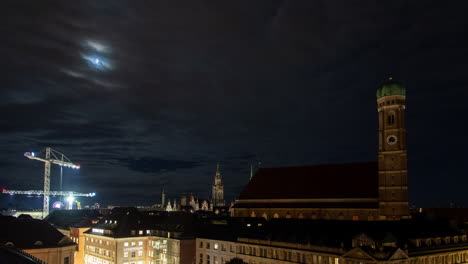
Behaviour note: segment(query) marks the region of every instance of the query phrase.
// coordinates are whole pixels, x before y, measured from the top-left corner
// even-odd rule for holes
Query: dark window
[[[203,248],[203,242],[201,240],[200,243],[199,247],[202,248]]]
[[[136,256],[136,252],[134,251],[132,252],[131,253],[131,257],[135,257]]]
[[[206,244],[206,248],[209,249],[210,249],[210,243],[208,241]]]
[[[389,125],[393,125],[395,121],[395,115],[392,113],[387,116],[387,120]]]
[[[63,264],[64,263],[65,264],[69,264],[69,257],[65,257],[64,260]]]
[[[199,264],[203,264],[203,254],[200,254],[199,263]]]

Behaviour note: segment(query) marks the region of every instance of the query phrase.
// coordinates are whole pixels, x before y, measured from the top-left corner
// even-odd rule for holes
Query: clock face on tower
[[[394,135],[389,135],[386,140],[389,145],[392,145],[397,143],[397,137]]]

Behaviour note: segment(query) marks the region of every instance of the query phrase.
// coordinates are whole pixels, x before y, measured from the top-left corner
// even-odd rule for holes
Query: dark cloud
[[[171,171],[183,169],[192,169],[197,167],[200,165],[198,162],[179,160],[170,160],[158,158],[150,157],[143,157],[139,158],[127,158],[119,160],[124,163],[129,169],[134,171],[148,173],[155,173]]]
[[[158,201],[162,185],[166,186],[173,198],[192,192],[201,197],[208,197],[217,162],[221,163],[228,199],[235,198],[248,178],[250,164],[260,162],[262,167],[376,160],[377,116],[375,106],[375,89],[391,74],[408,87],[407,121],[411,200],[419,204],[430,205],[456,200],[466,204],[468,199],[453,193],[463,193],[463,184],[453,184],[466,172],[464,148],[467,144],[463,119],[467,114],[468,65],[466,3],[459,1],[442,4],[438,1],[294,1],[202,1],[81,1],[73,5],[55,0],[35,1],[3,1],[0,11],[0,31],[3,37],[0,46],[0,112],[2,116],[0,123],[0,182],[15,188],[41,188],[42,164],[28,160],[21,154],[51,146],[83,165],[79,173],[67,176],[67,187],[100,193],[95,201],[105,204],[151,204]],[[52,186],[56,183],[57,169],[53,168]],[[99,58],[105,67],[88,58]]]

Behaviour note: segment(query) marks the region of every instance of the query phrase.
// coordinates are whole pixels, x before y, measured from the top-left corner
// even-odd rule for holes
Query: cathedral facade
[[[403,86],[395,82],[391,79],[377,90],[377,110],[379,119],[378,128],[378,162],[339,164],[331,164],[308,166],[269,168],[260,168],[241,193],[232,210],[232,216],[246,217],[285,218],[329,219],[344,220],[397,220],[409,218],[407,167],[406,140],[405,120],[406,92]]]

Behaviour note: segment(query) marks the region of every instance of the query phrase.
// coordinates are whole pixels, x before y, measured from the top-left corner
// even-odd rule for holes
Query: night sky
[[[450,202],[468,207],[468,139],[467,135],[468,109],[468,1],[334,1],[222,1],[216,0],[188,1],[58,1],[2,1],[0,9],[0,145],[0,187],[22,190],[43,188],[43,163],[27,159],[22,153],[51,146],[82,166],[81,171],[65,169],[64,190],[98,193],[96,199],[81,199],[82,204],[145,205],[159,203],[163,184],[171,200],[192,192],[200,198],[208,198],[217,163],[220,162],[227,200],[232,201],[248,181],[250,162],[265,167],[375,161],[377,157],[377,115],[375,90],[390,76],[407,86],[407,123],[410,203],[420,206],[448,206]],[[40,198],[12,197],[1,194],[0,207],[41,205]],[[59,167],[52,165],[52,189],[57,190]]]

